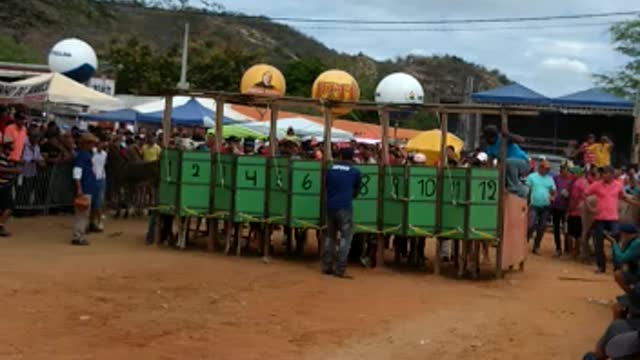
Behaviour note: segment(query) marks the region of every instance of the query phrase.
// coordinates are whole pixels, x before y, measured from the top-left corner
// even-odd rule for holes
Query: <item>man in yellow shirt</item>
[[[588,149],[590,151],[594,154],[594,166],[597,168],[602,168],[610,166],[611,162],[611,149],[614,145],[612,141],[606,136],[602,136],[599,142],[594,143],[589,146]]]
[[[151,162],[158,161],[160,157],[161,148],[155,141],[154,136],[148,135],[146,139],[146,143],[142,147],[143,161],[147,162]]]

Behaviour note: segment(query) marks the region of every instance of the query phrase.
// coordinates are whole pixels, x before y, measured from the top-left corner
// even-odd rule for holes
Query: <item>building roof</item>
[[[551,103],[551,100],[545,96],[526,87],[518,83],[514,83],[509,85],[486,91],[479,92],[472,94],[472,101],[479,103],[488,103],[511,104],[538,105],[547,105]]]
[[[591,107],[616,108],[626,108],[631,109],[634,107],[634,103],[625,99],[621,98],[609,93],[602,89],[597,87],[553,99],[552,102],[555,105],[568,106]]]

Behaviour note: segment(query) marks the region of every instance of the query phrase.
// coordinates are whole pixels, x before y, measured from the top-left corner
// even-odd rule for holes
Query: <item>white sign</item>
[[[12,83],[0,82],[0,102],[19,103],[30,101],[42,101],[46,100],[49,87],[51,81],[45,81],[40,83],[28,85],[17,85]]]
[[[115,87],[116,85],[115,80],[106,78],[94,78],[96,77],[90,79],[87,85],[95,90],[108,95],[113,96],[115,95]]]

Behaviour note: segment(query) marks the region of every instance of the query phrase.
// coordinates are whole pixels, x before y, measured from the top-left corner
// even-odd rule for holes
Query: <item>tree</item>
[[[630,61],[620,70],[611,74],[600,74],[595,76],[599,84],[614,94],[630,99],[635,98],[636,94],[640,89],[640,18],[637,19],[618,23],[612,26],[611,31],[612,40],[616,50],[630,58]]]
[[[31,49],[16,42],[13,38],[5,36],[0,36],[0,61],[14,62],[27,63],[35,63],[38,61],[38,57],[36,55]]]
[[[262,61],[263,57],[258,53],[252,53],[238,48],[228,47],[220,49],[214,47],[214,44],[207,42],[196,42],[190,44],[188,78],[192,88],[199,89],[234,91],[239,91],[240,80],[244,72],[251,66]]]
[[[149,94],[162,92],[175,87],[179,79],[181,63],[181,47],[175,45],[164,53],[140,42],[137,38],[131,38],[126,41],[115,40],[110,43],[107,53],[100,57],[106,61],[107,72],[116,77],[117,93]],[[209,42],[192,42],[189,46],[188,80],[193,89],[238,91],[240,78],[246,69],[262,60],[260,53],[250,53],[241,49],[230,47],[219,49]]]
[[[302,59],[292,61],[287,64],[283,71],[287,82],[287,94],[293,96],[310,97],[312,84],[319,75],[329,68],[317,58],[304,58]]]
[[[111,41],[107,51],[101,58],[105,60],[107,72],[116,77],[116,92],[121,93],[145,94],[156,93],[174,87],[179,78],[180,63],[177,51],[173,49],[166,54],[160,54],[152,49],[149,45],[141,43],[137,38],[133,37],[125,41],[115,40]]]

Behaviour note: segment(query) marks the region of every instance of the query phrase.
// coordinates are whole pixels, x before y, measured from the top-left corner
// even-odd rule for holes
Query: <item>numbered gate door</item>
[[[290,190],[288,225],[295,228],[315,227],[320,225],[321,219],[321,199],[322,163],[318,161],[298,160],[292,160],[290,163]]]
[[[369,165],[360,165],[354,166],[361,172],[361,184],[358,195],[353,202],[353,217],[354,233],[375,233],[378,229],[378,197],[379,169],[378,165],[373,164]]]
[[[269,172],[270,179],[269,184],[269,200],[267,206],[267,219],[269,223],[281,225],[286,223],[289,206],[289,193],[290,187],[289,164],[289,158],[273,157],[268,160]]]
[[[265,217],[266,176],[266,158],[262,156],[236,156],[234,191],[235,198],[234,209],[234,222],[261,222]]]
[[[408,193],[407,216],[407,235],[411,236],[430,237],[434,234],[436,223],[436,204],[437,182],[437,168],[432,167],[412,166],[408,168]]]
[[[234,165],[235,163],[233,155],[215,153],[217,154],[213,154],[214,158],[213,170],[214,172],[214,197],[212,213],[212,217],[219,219],[227,219],[231,216],[233,201],[233,183]]]
[[[405,166],[385,166],[383,179],[382,212],[382,230],[385,234],[402,235],[406,235],[406,194],[407,184],[405,176]]]
[[[442,238],[459,239],[464,239],[465,204],[467,200],[466,188],[467,178],[467,169],[461,168],[445,168],[443,172],[442,185],[441,222],[441,231],[440,233]]]
[[[499,178],[499,173],[497,169],[493,169],[471,168],[469,179],[470,183],[469,210],[469,238],[474,240],[493,239],[497,238],[498,220]]]
[[[177,179],[180,153],[176,150],[171,149],[167,149],[162,151],[160,158],[160,176],[157,197],[157,205],[159,213],[168,214],[174,214],[177,207],[177,201],[176,197],[177,193]]]
[[[208,216],[210,208],[210,192],[211,170],[211,154],[208,152],[185,152],[181,152],[181,172],[179,182],[179,187],[180,191],[179,198],[180,202],[179,211],[179,216]]]

